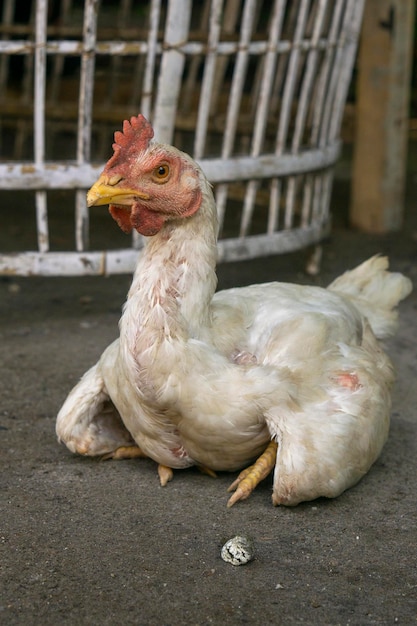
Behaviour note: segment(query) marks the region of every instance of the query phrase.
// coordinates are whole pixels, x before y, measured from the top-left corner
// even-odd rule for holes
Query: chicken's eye
[[[161,164],[155,168],[153,172],[153,176],[157,183],[158,182],[166,182],[169,176],[170,170],[169,165],[165,163]]]

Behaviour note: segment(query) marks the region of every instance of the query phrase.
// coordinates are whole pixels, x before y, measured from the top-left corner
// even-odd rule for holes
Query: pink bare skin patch
[[[342,372],[336,375],[336,380],[338,384],[353,391],[359,390],[362,386],[357,375],[353,372]]]
[[[174,448],[169,449],[171,450],[169,451],[176,457],[182,459],[188,456],[188,454],[184,447],[182,446],[178,446]]]
[[[232,353],[231,358],[232,362],[238,365],[257,364],[257,359],[255,355],[246,351],[241,351],[237,349]]]

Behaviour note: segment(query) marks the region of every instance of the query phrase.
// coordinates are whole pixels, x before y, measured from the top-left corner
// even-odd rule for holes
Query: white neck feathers
[[[216,276],[215,271],[217,251],[216,245],[217,225],[217,218],[214,200],[209,184],[202,175],[202,204],[196,214],[189,218],[167,222],[160,232],[148,240],[137,265],[120,325],[120,341],[129,352],[134,351],[134,358],[139,363],[143,362],[144,353],[152,352],[152,360],[159,357],[165,359],[163,344],[167,342],[186,341],[188,337],[199,338],[204,335],[210,321],[210,303],[216,288]],[[162,352],[157,356],[157,350],[162,348]]]

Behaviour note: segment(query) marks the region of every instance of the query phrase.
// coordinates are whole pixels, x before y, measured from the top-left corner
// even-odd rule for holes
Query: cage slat
[[[248,47],[252,32],[254,17],[255,0],[246,0],[244,7],[242,19],[242,24],[239,42],[239,49],[237,53],[230,92],[226,117],[225,130],[221,153],[222,158],[227,158],[232,152],[236,133],[239,111],[244,83],[246,76],[246,70],[249,56]]]
[[[346,21],[344,38],[346,43],[342,40],[340,49],[341,61],[337,81],[335,80],[336,84],[332,110],[330,115],[328,137],[331,142],[335,137],[339,136],[340,128],[342,121],[343,112],[351,77],[352,71],[357,49],[361,23],[363,18],[364,6],[363,2],[358,3],[351,3],[347,5],[346,12],[349,17]]]
[[[328,132],[329,134],[330,119],[333,111],[333,102],[336,95],[336,89],[342,87],[341,80],[342,72],[342,68],[346,61],[349,66],[349,60],[345,58],[346,50],[340,46],[335,46],[332,62],[332,66],[330,71],[326,92],[325,102],[322,117],[319,145],[325,145],[329,137]],[[350,23],[350,16],[349,7],[346,6],[340,27],[343,31]],[[335,81],[336,76],[339,80]]]
[[[148,53],[147,39],[142,40],[110,41],[103,40],[97,41],[95,49],[96,56],[129,56]],[[59,41],[47,41],[46,46],[46,52],[51,58],[55,55],[78,56],[82,53],[83,46],[81,41],[73,40],[61,40]],[[0,41],[0,54],[11,55],[20,54],[27,57],[33,55],[35,47],[33,42],[26,40]],[[180,42],[176,47],[177,52],[187,55],[203,55],[206,50],[206,43],[198,41]],[[234,57],[241,47],[240,42],[226,41],[220,41],[218,45],[218,55],[224,57],[227,66],[228,57]],[[268,42],[255,40],[250,42],[247,49],[248,54],[254,56],[262,56],[268,52]],[[293,46],[292,41],[284,40],[277,45],[277,52],[284,54],[290,52]],[[306,38],[300,41],[298,47],[301,52],[308,51],[311,47],[311,40]],[[318,50],[326,51],[328,45],[327,39],[321,38],[317,46]],[[156,48],[159,55],[164,51],[165,46],[159,41]],[[220,90],[224,79],[216,69],[216,74],[219,78]],[[212,113],[217,109],[213,108]],[[219,57],[218,62],[222,61]],[[213,103],[215,99],[213,94]]]
[[[288,134],[291,117],[291,112],[296,86],[296,81],[298,73],[298,67],[300,60],[300,50],[299,43],[303,38],[307,23],[310,0],[300,0],[298,14],[293,13],[293,19],[296,20],[293,42],[293,46],[290,53],[286,70],[286,80],[282,98],[280,116],[275,145],[275,150],[276,154],[282,154],[286,148]],[[294,206],[293,202],[292,183],[287,188],[287,201],[285,207],[284,228],[288,229],[291,225],[293,217]],[[276,211],[279,207],[278,202],[280,202],[282,191],[282,183],[278,180],[273,186],[270,193],[275,197],[271,199],[273,207],[274,215],[269,222],[270,226],[275,222],[275,228],[277,225],[276,221],[277,217]]]
[[[203,54],[192,55],[188,65],[186,74],[183,80],[179,105],[182,113],[185,114],[189,113],[192,109],[196,94],[199,89],[199,73],[202,62],[207,53],[206,49]],[[205,0],[202,4],[201,14],[199,20],[197,35],[204,37],[207,31],[210,18],[210,14],[213,10],[212,3],[213,0]]]
[[[36,275],[51,276],[99,276],[132,273],[135,267],[139,251],[131,249],[118,250],[77,252],[50,252],[46,253],[24,252],[19,255],[11,254],[0,254],[0,274],[10,276],[32,276]],[[218,262],[226,262],[237,261],[276,254],[277,248],[284,253],[302,249],[329,233],[330,223],[310,225],[306,228],[295,228],[288,231],[275,232],[270,235],[257,235],[246,238],[240,238],[237,242],[234,238],[218,240]]]
[[[303,36],[307,21],[309,4],[311,0],[300,0],[300,7],[294,37],[292,49],[290,55],[287,72],[287,78],[282,99],[280,117],[277,134],[275,150],[277,154],[281,154],[285,150],[291,112],[291,107],[293,100],[296,82],[300,52],[299,44]]]
[[[268,211],[267,233],[270,235],[276,231],[277,231],[279,221],[280,213],[281,191],[281,180],[277,178],[273,178],[270,183],[270,195]]]
[[[295,207],[296,189],[297,178],[294,176],[290,176],[287,181],[287,186],[285,200],[284,225],[283,223],[284,229],[288,229],[292,226],[294,218]]]
[[[161,7],[161,0],[152,0],[149,13],[149,24],[147,44],[148,48],[144,73],[141,100],[141,110],[145,117],[150,118],[152,106],[153,88],[157,48],[158,38],[158,31]],[[138,94],[137,90],[138,82],[135,81],[135,86],[132,97],[136,101]]]
[[[313,114],[311,136],[310,141],[312,145],[317,145],[321,134],[323,114],[326,100],[328,83],[335,51],[340,22],[343,14],[344,0],[336,0],[334,4],[331,23],[328,38],[328,45],[324,53],[324,59],[322,64],[320,73],[315,90],[314,105],[314,110]]]
[[[221,155],[223,159],[229,157],[233,150],[235,139],[243,88],[245,79],[248,60],[248,48],[253,29],[255,14],[254,10],[255,6],[254,0],[246,0],[243,10],[241,32],[240,30],[239,48],[236,57],[226,116],[225,131],[224,138],[222,144]],[[223,204],[220,208],[220,214],[224,214],[224,205],[227,195],[227,184],[222,187],[220,198]]]
[[[45,48],[47,20],[47,0],[37,0],[37,6],[35,30],[35,73],[33,114],[34,120],[34,158],[36,166],[43,165],[45,158],[45,104],[46,82],[46,52]]]
[[[82,164],[90,161],[91,149],[91,132],[93,99],[95,56],[94,52],[96,43],[97,25],[96,16],[99,0],[86,0],[84,17],[83,34],[83,51],[81,58],[78,123],[77,142],[77,163]],[[78,189],[76,193],[75,210],[75,229],[76,250],[82,251],[88,248],[89,216],[84,191]]]
[[[6,96],[6,85],[8,77],[9,67],[9,56],[2,56],[0,60],[0,101],[4,101]],[[13,20],[14,6],[15,4],[14,0],[4,0],[3,4],[2,19],[2,29],[13,23],[12,22]],[[9,40],[10,35],[6,33],[2,32],[2,36],[4,41]]]
[[[206,158],[197,160],[208,177],[214,184],[229,181],[249,180],[253,178],[268,179],[274,176],[278,170],[282,176],[318,170],[331,166],[337,159],[340,153],[340,142],[338,141],[324,149],[307,150],[302,154],[291,154],[279,155],[263,154],[258,157],[243,156],[226,159],[218,158]],[[69,163],[64,164],[46,163],[37,167],[19,164],[0,164],[0,190],[13,189],[20,189],[22,184],[22,177],[25,177],[25,188],[35,190],[39,188],[50,189],[63,189],[86,188],[92,185],[103,168],[104,163],[97,164],[85,163]]]
[[[168,12],[164,37],[164,50],[161,63],[161,69],[158,83],[157,96],[155,108],[154,123],[155,136],[158,141],[168,143],[172,141],[176,115],[185,59],[183,54],[177,48],[188,36],[192,5],[191,0],[170,0],[168,8]]]
[[[112,105],[118,92],[120,85],[122,62],[123,58],[119,55],[112,55],[111,57],[108,83],[103,102],[103,105],[108,107]],[[122,34],[132,18],[131,14],[132,4],[132,0],[122,0],[118,3],[116,19],[117,30]]]
[[[251,155],[256,158],[261,152],[265,137],[265,133],[268,117],[269,104],[273,85],[277,56],[276,43],[280,40],[282,26],[284,17],[285,0],[276,0],[274,6],[269,32],[268,47],[268,51],[262,64],[263,71],[259,90],[258,101],[255,114],[255,120],[251,151]],[[246,236],[249,230],[255,205],[257,192],[259,186],[259,182],[255,180],[251,180],[248,184],[244,201],[240,231],[240,236]]]
[[[48,102],[57,102],[59,92],[62,82],[65,60],[65,55],[56,55],[53,59],[52,71],[49,85]],[[72,4],[72,0],[62,0],[60,4],[60,9],[59,22],[62,24],[66,24],[70,18]]]
[[[217,112],[219,99],[222,90],[228,63],[229,62],[223,50],[223,42],[218,42],[218,56],[216,62],[215,78],[211,95],[210,114],[213,115]],[[222,19],[222,32],[225,36],[229,35],[231,36],[235,31],[241,4],[241,0],[225,0]]]
[[[207,130],[211,105],[211,95],[214,87],[217,58],[217,48],[221,31],[221,18],[223,6],[223,0],[213,0],[211,9],[209,27],[208,48],[205,60],[197,118],[197,125],[195,134],[194,149],[194,154],[195,158],[199,159],[203,157],[207,134]]]
[[[298,102],[294,131],[292,141],[292,152],[296,152],[299,148],[302,139],[308,112],[308,107],[311,97],[316,69],[318,61],[318,44],[321,34],[328,4],[326,0],[320,0],[316,13],[311,40],[311,48],[308,53],[304,78],[301,85],[300,94]]]
[[[34,110],[34,156],[35,166],[39,167],[43,165],[45,158],[45,104],[46,82],[46,54],[45,50],[47,19],[47,11],[48,5],[47,0],[38,0],[37,5],[35,29],[35,41],[36,45],[35,58]],[[46,252],[49,248],[48,216],[47,211],[47,197],[45,191],[37,191],[36,196],[36,216],[38,247],[40,252]]]
[[[305,228],[310,223],[311,219],[311,213],[313,182],[314,175],[310,173],[307,173],[304,180],[302,201],[301,210],[301,227]]]

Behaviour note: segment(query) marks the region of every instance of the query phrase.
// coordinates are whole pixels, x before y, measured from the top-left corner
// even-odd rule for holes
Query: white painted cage
[[[1,113],[0,210],[4,224],[1,236],[0,275],[84,275],[132,272],[142,240],[137,236],[127,241],[102,209],[86,210],[85,190],[95,181],[111,152],[112,135],[124,119],[141,112],[152,121],[157,141],[172,143],[196,157],[215,188],[220,221],[219,259],[227,261],[291,251],[319,242],[329,231],[329,208],[333,169],[339,153],[341,123],[356,51],[364,0],[146,0],[139,2],[131,0],[52,0],[3,0],[0,49],[0,109]]]

